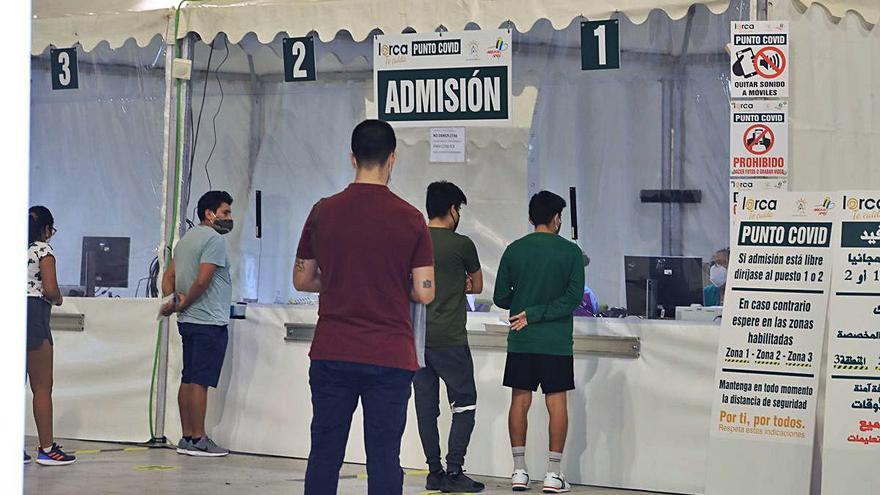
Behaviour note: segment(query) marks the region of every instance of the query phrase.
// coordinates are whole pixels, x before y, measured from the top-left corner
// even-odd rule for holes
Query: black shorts
[[[515,389],[536,391],[539,384],[544,394],[568,391],[574,389],[573,356],[523,353],[508,353],[504,372],[503,385]]]
[[[51,304],[41,298],[28,296],[27,299],[27,350],[33,350],[41,346],[44,340],[48,340],[50,345],[54,345],[50,328]]]
[[[187,384],[197,384],[216,388],[218,383],[226,351],[228,340],[228,331],[227,326],[212,325],[178,322],[178,329],[182,338],[183,354],[183,366],[181,382]]]

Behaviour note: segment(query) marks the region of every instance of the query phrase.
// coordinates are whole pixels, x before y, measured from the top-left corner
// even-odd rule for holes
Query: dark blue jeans
[[[305,495],[328,495],[337,493],[339,474],[343,461],[353,413],[360,398],[363,409],[365,446],[367,461],[368,495],[402,495],[403,475],[399,459],[401,437],[404,432],[413,376],[413,371],[357,363],[315,360],[311,362],[309,375],[313,410],[311,429],[311,447],[305,481]]]

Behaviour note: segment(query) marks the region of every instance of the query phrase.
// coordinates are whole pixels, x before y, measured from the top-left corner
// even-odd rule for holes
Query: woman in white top
[[[75,457],[64,453],[53,440],[52,388],[53,384],[53,342],[49,324],[52,305],[62,305],[63,299],[57,283],[56,262],[53,251],[48,241],[55,233],[54,220],[49,210],[42,206],[34,206],[29,209],[28,269],[27,294],[27,373],[33,395],[33,411],[40,443],[37,452],[37,463],[43,465],[64,465],[74,463]],[[25,452],[24,463],[30,462],[30,457]]]

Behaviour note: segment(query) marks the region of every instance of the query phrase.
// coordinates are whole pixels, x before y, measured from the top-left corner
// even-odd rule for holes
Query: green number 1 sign
[[[585,21],[581,23],[581,52],[582,70],[620,69],[619,21],[615,19],[598,21]]]

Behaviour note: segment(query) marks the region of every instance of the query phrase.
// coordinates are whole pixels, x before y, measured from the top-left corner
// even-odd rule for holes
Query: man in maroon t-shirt
[[[311,448],[305,482],[305,495],[335,494],[353,413],[360,398],[363,408],[369,495],[398,495],[402,493],[403,475],[399,460],[400,442],[404,429],[413,376],[418,367],[409,307],[410,300],[427,305],[434,299],[434,272],[431,240],[424,218],[417,209],[392,193],[387,187],[395,161],[396,139],[392,127],[384,121],[366,120],[353,129],[350,158],[356,173],[355,181],[341,192],[314,205],[303,229],[296,256],[293,279],[296,290],[320,293],[319,317],[310,353],[311,363],[309,375],[312,398]]]

